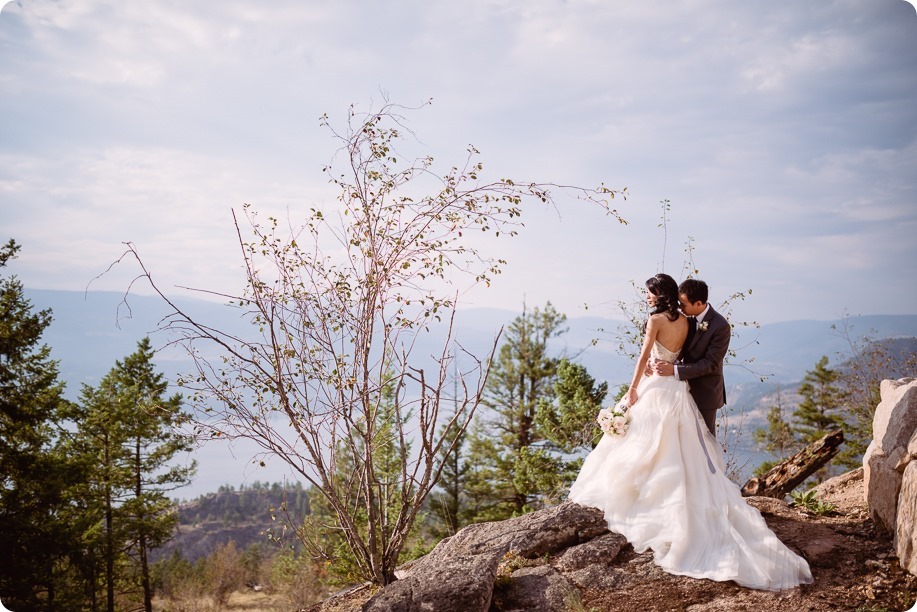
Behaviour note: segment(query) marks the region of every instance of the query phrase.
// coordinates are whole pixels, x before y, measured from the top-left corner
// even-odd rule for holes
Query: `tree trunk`
[[[144,599],[144,608],[145,612],[152,612],[152,597],[149,568],[147,554],[146,525],[146,516],[142,513],[143,504],[140,502],[143,491],[143,484],[141,468],[141,440],[137,437],[135,445],[135,494],[138,501],[138,507],[140,513],[138,517],[138,526],[140,527],[139,542],[139,554],[141,566],[141,581]]]
[[[106,535],[106,584],[107,604],[106,608],[108,612],[115,612],[114,601],[114,547],[113,524],[113,516],[112,503],[110,491],[106,490],[106,509],[105,513]]]
[[[844,440],[843,431],[839,429],[812,443],[794,455],[776,465],[762,477],[749,479],[742,488],[742,496],[761,496],[782,499],[812,474],[826,464],[838,453],[840,445]]]
[[[110,442],[106,435],[105,454],[106,477],[105,486],[105,526],[106,534],[105,536],[106,548],[105,554],[106,576],[107,612],[115,612],[114,603],[114,550],[112,486],[111,481],[112,475],[110,451]]]

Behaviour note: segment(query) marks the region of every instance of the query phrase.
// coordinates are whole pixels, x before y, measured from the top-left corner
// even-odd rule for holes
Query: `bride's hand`
[[[625,396],[628,406],[632,406],[637,402],[638,396],[636,389],[632,387],[628,391]]]

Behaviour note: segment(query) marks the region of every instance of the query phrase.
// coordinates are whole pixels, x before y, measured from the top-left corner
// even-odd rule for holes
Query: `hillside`
[[[252,485],[237,489],[227,486],[215,492],[200,496],[194,500],[180,503],[178,507],[179,523],[175,537],[152,554],[153,561],[167,557],[178,551],[186,559],[192,562],[211,553],[218,547],[232,540],[240,550],[255,544],[262,543],[269,547],[275,545],[268,540],[266,533],[275,523],[271,520],[272,509],[277,509],[285,500],[287,509],[291,516],[304,517],[309,513],[308,494],[299,483],[285,488],[279,483],[270,484],[256,482]]]

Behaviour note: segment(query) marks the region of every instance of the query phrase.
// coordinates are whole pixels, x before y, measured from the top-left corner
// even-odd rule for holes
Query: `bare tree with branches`
[[[457,350],[454,331],[456,301],[463,290],[477,283],[489,283],[506,262],[483,254],[470,239],[470,232],[515,235],[525,202],[554,205],[553,191],[600,205],[617,221],[625,223],[611,204],[618,192],[603,186],[590,189],[546,183],[518,183],[506,178],[485,182],[478,151],[470,146],[464,164],[437,175],[430,156],[405,161],[396,149],[409,133],[400,114],[403,108],[387,103],[376,112],[359,113],[351,106],[345,132],[334,131],[325,115],[321,121],[343,145],[325,171],[341,194],[334,214],[311,208],[302,226],[284,226],[270,216],[265,224],[249,204],[234,218],[248,282],[242,297],[224,296],[250,321],[253,337],[239,337],[191,317],[156,287],[135,246],[129,243],[125,256],[135,258],[142,271],[137,280],[147,280],[173,310],[162,326],[193,357],[196,371],[179,382],[209,416],[200,426],[211,437],[243,437],[255,441],[267,453],[280,457],[326,498],[363,578],[382,585],[390,583],[411,526],[443,469],[443,459],[466,429],[480,401],[497,338],[489,354],[476,359],[465,351],[455,386],[450,375]],[[398,458],[397,495],[391,495],[391,480],[376,463],[381,446]],[[417,355],[418,338],[433,333],[444,336],[436,355]],[[458,400],[447,394],[447,384],[459,388]]]

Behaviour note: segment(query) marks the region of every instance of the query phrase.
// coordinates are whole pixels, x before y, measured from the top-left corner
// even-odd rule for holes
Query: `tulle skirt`
[[[807,562],[787,548],[767,526],[759,511],[745,502],[738,487],[726,476],[720,447],[707,429],[688,390],[687,384],[672,377],[649,376],[638,387],[638,401],[630,410],[630,427],[625,436],[605,435],[586,459],[569,496],[571,500],[603,511],[610,530],[624,535],[637,551],[653,550],[655,562],[668,573],[722,581],[731,581],[755,589],[782,590],[813,581]]]

